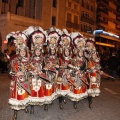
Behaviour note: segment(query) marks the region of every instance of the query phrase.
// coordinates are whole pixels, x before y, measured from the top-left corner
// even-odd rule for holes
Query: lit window
[[[56,8],[57,6],[57,0],[53,0],[53,7]]]
[[[54,16],[52,16],[52,25],[55,26],[56,24],[56,17]]]

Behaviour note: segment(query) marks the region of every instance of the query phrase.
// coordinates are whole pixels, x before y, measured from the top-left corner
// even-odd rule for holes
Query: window
[[[69,3],[68,1],[68,7],[71,7],[72,6],[70,1]]]
[[[86,7],[89,11],[89,3],[87,1],[86,6]]]
[[[57,6],[57,0],[53,0],[53,7],[56,8]]]
[[[2,36],[0,32],[0,46],[2,46]]]
[[[81,17],[84,18],[84,11],[82,11]]]
[[[8,0],[2,0],[2,2],[7,3],[8,3]]]
[[[28,0],[30,1],[29,6],[29,17],[31,18],[35,18],[35,9],[36,5],[35,7],[36,4],[36,0]]]
[[[81,24],[81,29],[82,33],[83,31],[84,27],[83,29],[83,24]]]
[[[74,23],[78,24],[78,16],[74,15]]]
[[[84,8],[84,0],[82,0],[82,5]]]
[[[86,25],[84,25],[84,27],[83,31],[85,32],[86,28]]]
[[[24,0],[18,0],[18,5],[19,7],[23,7],[24,5]]]
[[[54,16],[52,16],[52,25],[55,26],[56,24],[56,17]]]
[[[89,17],[89,14],[87,12],[86,14],[86,19],[90,18]]]
[[[93,9],[93,5],[91,5],[91,11],[93,11],[94,7]]]
[[[74,5],[74,9],[77,10],[78,9],[77,5]]]
[[[72,21],[72,17],[70,13],[67,13],[67,21],[71,21],[70,22]]]

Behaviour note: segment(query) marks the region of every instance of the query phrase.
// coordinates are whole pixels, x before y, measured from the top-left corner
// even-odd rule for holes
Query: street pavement
[[[42,106],[35,106],[35,113],[33,114],[27,113],[26,114],[24,110],[19,111],[17,120],[120,120],[120,79],[116,79],[115,81],[104,79],[102,79],[101,82],[101,92],[100,96],[93,99],[93,110],[89,109],[87,99],[82,100],[78,103],[78,107],[77,109],[73,109],[73,103],[69,100],[66,98],[67,103],[65,104],[64,105],[64,110],[60,110],[59,108],[58,99],[55,100],[52,105],[49,106],[49,110],[48,111],[44,111],[44,107]],[[8,74],[6,73],[0,73],[0,120],[12,120],[13,110],[11,110],[8,104],[9,94],[10,79]]]

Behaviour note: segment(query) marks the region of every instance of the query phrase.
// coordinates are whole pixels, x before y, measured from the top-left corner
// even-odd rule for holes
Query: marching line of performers
[[[100,92],[100,83],[102,71],[101,73],[100,68],[100,59],[96,50],[95,46],[95,42],[93,38],[86,38],[78,32],[74,32],[70,33],[65,29],[61,30],[53,27],[45,31],[40,27],[29,26],[29,28],[23,31],[12,32],[6,36],[8,43],[11,42],[16,48],[16,56],[11,60],[10,67],[11,65],[10,72],[11,77],[10,92],[10,98],[8,102],[10,106],[14,111],[13,119],[17,119],[17,111],[23,109],[28,112],[27,106],[30,105],[31,107],[30,113],[34,113],[34,105],[40,105],[38,106],[44,105],[44,110],[48,110],[48,105],[51,104],[57,97],[59,100],[59,105],[60,109],[64,109],[63,102],[66,102],[65,97],[73,101],[73,106],[76,110],[77,106],[77,103],[84,98],[88,98],[89,103],[89,107],[91,107],[92,101],[92,97],[99,96]],[[31,47],[32,48],[28,49],[28,41]]]

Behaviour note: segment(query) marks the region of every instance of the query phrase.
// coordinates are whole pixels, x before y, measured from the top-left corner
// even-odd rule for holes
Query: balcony
[[[79,28],[79,24],[70,22],[71,21],[66,21],[66,27],[73,28],[78,30]]]
[[[107,5],[109,2],[109,0],[103,0]]]
[[[102,23],[108,25],[108,21],[99,19],[98,20],[97,18],[96,23]]]
[[[73,28],[78,30],[79,28],[79,24],[73,23]]]
[[[79,0],[72,0],[75,2],[79,3]]]
[[[66,27],[72,28],[73,24],[72,22],[68,21],[66,21]]]
[[[103,7],[97,9],[98,14],[100,12],[102,12],[108,14],[108,9],[106,8],[101,8]]]
[[[93,19],[89,18],[81,17],[81,21],[86,22],[92,25],[94,25],[94,23],[95,23]]]

